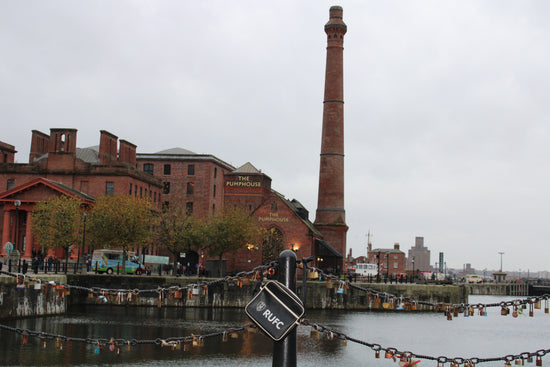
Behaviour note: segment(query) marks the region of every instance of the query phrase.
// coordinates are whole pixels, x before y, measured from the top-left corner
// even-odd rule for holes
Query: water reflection
[[[312,321],[332,327],[360,340],[431,356],[470,357],[489,358],[550,348],[550,316],[538,311],[533,318],[524,315],[517,318],[500,316],[500,309],[492,308],[488,317],[457,318],[449,322],[442,314],[428,313],[407,314],[403,313],[354,312],[336,311],[308,311],[306,317]],[[0,364],[27,366],[95,366],[115,364],[137,366],[173,366],[185,364],[200,364],[211,366],[245,366],[272,365],[272,342],[262,334],[246,333],[222,343],[222,337],[208,338],[202,348],[193,347],[188,351],[163,348],[157,345],[133,345],[129,351],[122,347],[119,355],[106,349],[97,355],[94,346],[75,342],[63,343],[63,349],[58,351],[53,340],[47,342],[46,348],[42,348],[38,339],[30,337],[27,345],[21,345],[21,335],[0,329]],[[73,309],[68,315],[5,321],[3,323],[11,326],[80,338],[114,338],[150,340],[218,332],[227,328],[240,327],[249,321],[242,309],[192,309],[101,306],[87,306]],[[298,330],[298,366],[305,366],[381,366],[390,367],[395,363],[383,358],[375,359],[372,349],[352,342],[345,346],[338,340],[310,339],[310,329],[301,326]],[[476,297],[475,302],[492,303],[498,300],[490,297]],[[481,366],[503,366],[502,361]],[[422,361],[422,365],[437,365],[431,361]]]

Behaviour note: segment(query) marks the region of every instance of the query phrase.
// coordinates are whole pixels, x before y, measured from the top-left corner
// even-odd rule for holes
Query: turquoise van
[[[117,272],[122,274],[123,258],[123,251],[114,249],[98,249],[93,251],[92,260],[92,266],[91,270],[96,271],[99,273],[104,273],[111,274]],[[129,252],[125,262],[125,274],[133,274],[140,275],[145,272],[145,268],[136,261],[132,261],[134,257],[132,252]]]

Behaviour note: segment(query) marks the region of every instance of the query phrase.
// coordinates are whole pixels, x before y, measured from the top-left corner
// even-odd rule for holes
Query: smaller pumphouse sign
[[[290,289],[279,282],[275,281],[270,281],[261,287],[259,292],[249,301],[245,308],[246,313],[256,325],[275,341],[281,340],[292,330],[297,326],[305,311],[301,301]]]

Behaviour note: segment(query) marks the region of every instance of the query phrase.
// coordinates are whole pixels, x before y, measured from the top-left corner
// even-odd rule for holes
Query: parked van
[[[468,274],[467,276],[466,274],[466,279],[465,279],[467,283],[481,283],[483,282],[483,278],[479,275],[473,274]]]
[[[126,268],[124,272],[122,271],[123,261],[123,251],[115,249],[98,249],[93,251],[92,260],[92,270],[96,270],[100,273],[105,273],[111,274],[118,271],[119,272],[129,274],[135,274],[140,275],[145,272],[145,268],[135,258],[135,253],[128,251],[125,263]]]
[[[354,268],[353,272],[358,275],[361,276],[365,277],[370,276],[375,276],[379,273],[378,272],[377,264],[365,263],[359,263],[354,266]]]

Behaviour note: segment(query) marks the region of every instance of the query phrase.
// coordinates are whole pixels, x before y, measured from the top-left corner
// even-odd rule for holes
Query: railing
[[[279,263],[274,262],[257,267],[250,271],[210,281],[205,280],[182,287],[174,286],[167,288],[160,287],[149,289],[111,289],[91,288],[43,280],[18,273],[0,270],[0,274],[16,277],[18,287],[30,282],[39,282],[44,286],[56,287],[58,290],[71,289],[82,291],[105,302],[113,302],[113,298],[104,295],[116,295],[117,303],[131,302],[132,298],[147,293],[157,294],[159,301],[158,306],[162,307],[162,298],[179,292],[191,294],[196,287],[207,287],[214,284],[227,283],[242,284],[243,280],[254,281],[258,290],[266,275],[279,271],[279,281],[292,288],[292,280],[296,269],[301,268],[305,280],[307,271],[316,271],[323,280],[334,283],[343,292],[347,289],[352,288],[364,292],[384,309],[400,311],[414,310],[418,304],[429,306],[435,311],[441,312],[449,321],[461,314],[465,316],[485,315],[488,307],[500,307],[502,316],[511,315],[515,317],[525,312],[532,318],[535,310],[544,309],[545,314],[549,313],[549,294],[497,303],[459,304],[435,303],[426,302],[358,286],[348,280],[343,280],[334,275],[324,273],[321,269],[308,266],[304,260],[296,267],[295,261],[285,260],[282,264],[280,258]],[[480,363],[502,361],[505,367],[510,367],[513,361],[518,365],[535,360],[537,366],[542,365],[542,357],[550,353],[550,349],[543,349],[491,358],[435,356],[424,355],[358,339],[336,330],[310,320],[302,319],[301,325],[310,328],[310,337],[341,340],[343,344],[353,342],[370,348],[375,354],[375,358],[385,358],[400,362],[400,367],[410,367],[422,360],[435,361],[438,367],[442,367],[449,363],[451,367],[463,366],[470,367]],[[202,347],[206,339],[221,338],[222,342],[243,332],[253,332],[257,330],[251,323],[238,328],[223,329],[218,332],[202,335],[192,335],[149,340],[102,338],[86,339],[47,333],[27,329],[15,328],[0,324],[0,328],[20,335],[23,344],[27,343],[30,337],[38,338],[42,346],[46,347],[47,341],[55,341],[55,346],[59,349],[63,349],[63,344],[70,341],[91,344],[98,352],[106,349],[118,353],[123,348],[127,350],[140,345],[151,344],[166,348],[187,350],[192,347]],[[294,341],[285,339],[279,347],[274,347],[274,366],[296,366],[295,334]]]

